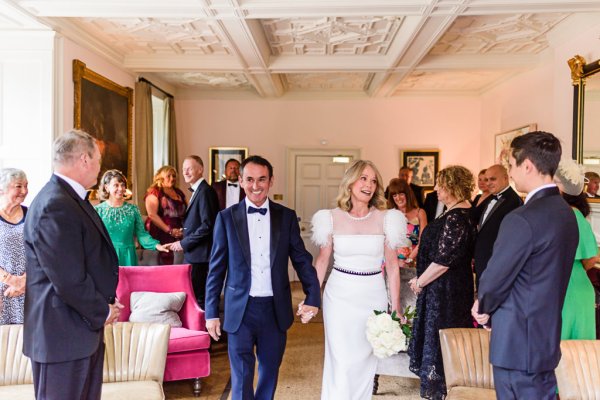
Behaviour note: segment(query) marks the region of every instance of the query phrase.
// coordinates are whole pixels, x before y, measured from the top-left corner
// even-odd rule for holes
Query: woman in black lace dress
[[[473,327],[470,311],[474,299],[473,278],[471,264],[476,228],[470,217],[470,198],[474,185],[473,176],[469,170],[461,166],[450,166],[439,172],[436,188],[438,197],[448,210],[436,219],[430,222],[422,233],[417,261],[417,277],[410,281],[411,288],[418,296],[416,305],[417,317],[414,321],[412,338],[408,350],[410,358],[410,370],[419,376],[421,381],[421,397],[429,399],[444,399],[447,393],[438,330],[446,328]]]

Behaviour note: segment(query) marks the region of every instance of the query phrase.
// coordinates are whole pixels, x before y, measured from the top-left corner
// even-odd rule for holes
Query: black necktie
[[[234,187],[238,187],[238,184],[236,183],[229,183],[226,185]]]
[[[191,187],[189,187],[188,190],[193,193],[194,191],[195,190]]]
[[[257,208],[250,206],[249,206],[248,210],[248,214],[259,213],[264,216],[267,212],[267,208]]]

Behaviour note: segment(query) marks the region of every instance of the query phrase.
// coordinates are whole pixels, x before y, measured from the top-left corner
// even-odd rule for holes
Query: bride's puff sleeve
[[[386,214],[384,217],[384,233],[386,240],[386,245],[390,248],[394,250],[401,247],[407,247],[411,246],[411,242],[407,237],[407,219],[401,211],[394,209],[386,210]]]
[[[318,210],[313,216],[311,222],[312,228],[312,232],[311,241],[320,248],[330,246],[332,241],[333,227],[333,223],[331,210]]]

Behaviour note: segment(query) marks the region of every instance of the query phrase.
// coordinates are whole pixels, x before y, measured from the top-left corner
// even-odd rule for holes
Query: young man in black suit
[[[560,359],[561,313],[579,236],[575,215],[561,196],[552,179],[561,158],[561,142],[552,134],[544,132],[531,132],[516,138],[511,142],[510,173],[518,191],[528,193],[525,204],[507,215],[501,225],[492,256],[480,280],[478,298],[472,309],[473,317],[482,325],[493,323],[490,345],[490,361],[493,366],[494,379],[497,397],[501,399],[556,399],[556,379],[554,371]]]
[[[33,201],[25,220],[24,232],[27,273],[23,338],[23,353],[31,359],[35,394],[37,399],[51,400],[78,399],[100,399],[103,374],[104,348],[104,326],[117,320],[123,306],[115,299],[118,279],[118,259],[107,230],[92,206],[87,200],[86,190],[94,186],[100,171],[100,153],[94,138],[82,131],[70,131],[57,138],[53,145],[53,162],[55,172]]]
[[[184,262],[192,264],[192,284],[198,304],[204,310],[206,280],[208,273],[208,265],[213,239],[213,231],[218,209],[218,202],[216,193],[203,177],[204,167],[202,159],[198,156],[192,155],[184,160],[182,169],[185,182],[190,185],[191,196],[185,216],[183,226],[184,231],[182,240],[167,245],[172,251],[184,251]]]
[[[478,226],[478,231],[474,253],[474,263],[476,275],[476,285],[478,288],[480,278],[485,269],[492,254],[493,247],[496,240],[501,223],[505,216],[510,212],[523,204],[522,200],[509,184],[509,180],[508,173],[502,165],[493,165],[486,170],[485,174],[488,184],[488,189],[491,195],[483,201],[481,208],[483,212],[479,219]]]

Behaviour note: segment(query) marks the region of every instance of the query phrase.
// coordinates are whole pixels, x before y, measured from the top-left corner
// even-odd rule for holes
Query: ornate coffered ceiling
[[[377,98],[415,93],[444,93],[479,94],[508,78],[542,63],[545,50],[551,47],[557,36],[575,34],[579,26],[574,19],[600,20],[600,0],[506,0],[500,1],[478,0],[328,0],[310,1],[288,0],[12,0],[0,0],[11,5],[9,13],[0,6],[0,28],[16,14],[26,14],[135,74],[155,77],[169,83],[178,91],[253,93],[260,97],[278,97],[288,93],[305,92],[315,96],[327,91],[343,96],[352,92]]]

